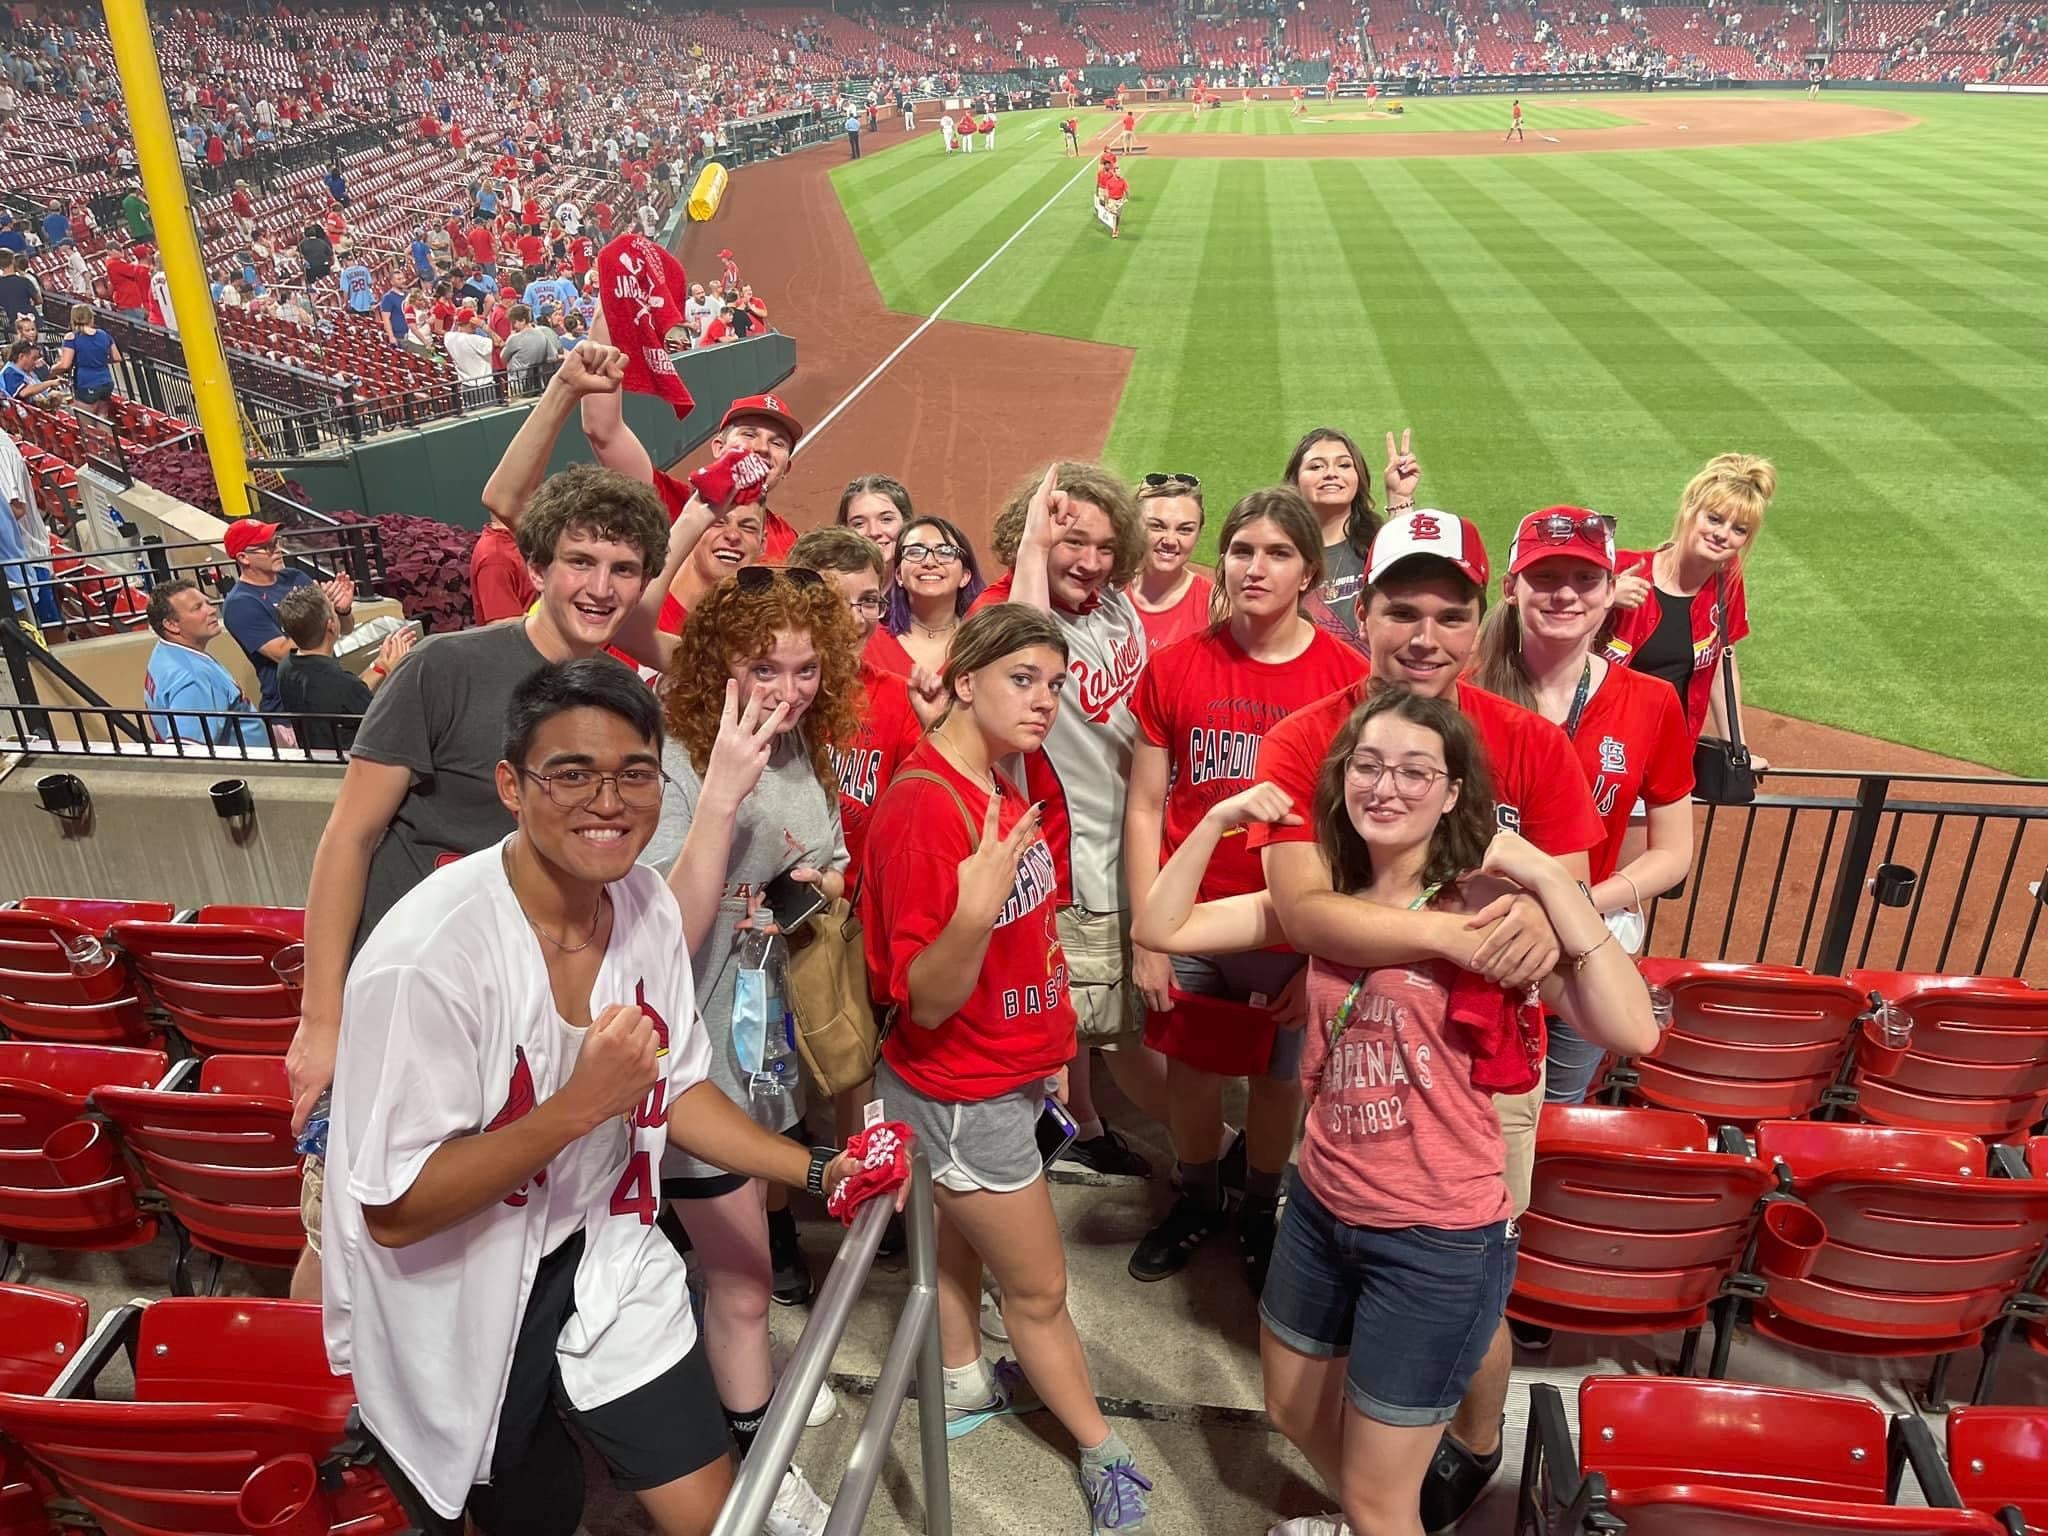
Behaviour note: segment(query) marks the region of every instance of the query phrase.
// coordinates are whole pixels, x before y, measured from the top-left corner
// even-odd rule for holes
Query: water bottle
[[[321,1090],[296,1143],[296,1149],[300,1154],[325,1159],[331,1113],[332,1089]]]
[[[739,1064],[748,1076],[748,1110],[763,1128],[778,1132],[794,1118],[796,1070],[792,1019],[785,1003],[783,952],[774,934],[749,929],[741,936],[732,1025]]]

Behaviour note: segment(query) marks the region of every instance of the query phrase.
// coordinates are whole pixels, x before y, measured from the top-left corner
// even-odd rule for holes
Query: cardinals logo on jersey
[[[535,1108],[537,1100],[531,1069],[522,1047],[515,1047],[515,1058],[504,1103],[483,1129],[486,1133],[504,1128],[523,1118]],[[528,1203],[528,1186],[523,1185],[505,1198],[504,1204],[517,1209]],[[544,1187],[547,1174],[544,1169],[536,1173],[533,1183]]]
[[[657,1057],[667,1056],[670,1048],[670,1030],[665,1021],[646,998],[644,980],[636,982],[635,1003],[650,1024],[657,1040]]]

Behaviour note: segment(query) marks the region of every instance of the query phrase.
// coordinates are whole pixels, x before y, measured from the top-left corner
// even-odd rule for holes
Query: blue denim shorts
[[[1342,1222],[1306,1189],[1297,1170],[1290,1175],[1288,1197],[1261,1303],[1261,1322],[1283,1344],[1314,1357],[1348,1356],[1345,1391],[1354,1408],[1369,1419],[1395,1426],[1431,1426],[1450,1421],[1501,1322],[1514,1275],[1518,1240],[1511,1220],[1467,1230],[1353,1227]]]

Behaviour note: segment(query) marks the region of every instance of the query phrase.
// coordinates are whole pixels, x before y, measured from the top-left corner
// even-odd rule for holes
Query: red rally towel
[[[680,295],[688,291],[685,270],[674,257],[642,235],[624,235],[608,243],[598,255],[600,300],[612,343],[627,356],[622,387],[632,392],[657,395],[670,403],[679,417],[686,416],[696,403],[676,372],[666,341],[668,331],[684,324]]]
[[[1469,1031],[1473,1048],[1471,1078],[1475,1087],[1496,1094],[1522,1094],[1536,1087],[1547,1048],[1543,1011],[1540,1004],[1530,1004],[1471,972],[1458,969],[1452,982],[1447,1005],[1447,1019]]]
[[[909,1145],[915,1133],[903,1122],[881,1122],[854,1135],[848,1142],[847,1153],[860,1160],[861,1170],[845,1179],[827,1198],[827,1211],[849,1226],[862,1205],[869,1199],[897,1188],[910,1177]]]

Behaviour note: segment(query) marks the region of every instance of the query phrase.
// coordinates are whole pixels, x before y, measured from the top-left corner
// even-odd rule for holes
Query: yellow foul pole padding
[[[248,471],[238,413],[180,162],[144,0],[103,0],[110,40],[135,141],[137,160],[179,327],[199,419],[223,509],[229,518],[248,514]]]

